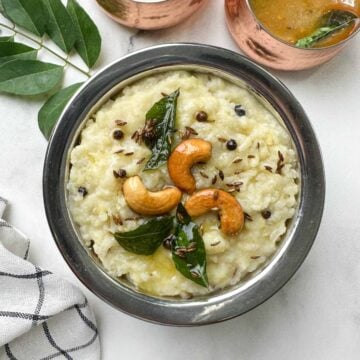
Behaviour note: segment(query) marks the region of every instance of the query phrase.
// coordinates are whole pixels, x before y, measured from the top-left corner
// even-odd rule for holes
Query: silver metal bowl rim
[[[99,297],[119,310],[141,319],[160,324],[182,326],[202,325],[219,322],[241,315],[259,305],[276,293],[295,273],[306,257],[315,239],[321,221],[325,198],[325,182],[324,169],[320,149],[315,135],[303,108],[286,87],[277,79],[268,72],[248,59],[232,51],[208,45],[188,43],[177,43],[154,46],[132,53],[119,59],[106,67],[86,82],[77,92],[64,110],[49,142],[44,164],[43,183],[44,204],[49,225],[56,243],[64,259],[81,282]],[[229,74],[244,81],[257,93],[264,97],[281,116],[292,137],[298,152],[301,170],[301,194],[298,212],[286,245],[257,278],[246,286],[236,286],[208,297],[177,301],[149,296],[122,285],[115,281],[96,264],[79,240],[74,229],[66,206],[65,177],[67,162],[67,154],[77,129],[89,112],[103,96],[120,82],[143,72],[157,68],[185,64],[210,68]]]

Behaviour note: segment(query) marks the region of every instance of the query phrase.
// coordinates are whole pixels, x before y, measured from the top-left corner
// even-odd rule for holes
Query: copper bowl
[[[225,0],[225,9],[228,28],[234,39],[242,51],[252,59],[257,62],[270,68],[278,70],[301,70],[311,68],[317,66],[330,60],[346,46],[349,40],[355,36],[360,30],[359,24],[349,37],[342,41],[332,46],[321,48],[311,48],[301,49],[281,40],[270,33],[260,22],[257,18],[252,9],[249,0]]]
[[[106,14],[116,21],[123,25],[134,28],[146,30],[152,30],[161,29],[173,26],[181,22],[186,19],[203,6],[208,0],[124,0],[96,0]]]

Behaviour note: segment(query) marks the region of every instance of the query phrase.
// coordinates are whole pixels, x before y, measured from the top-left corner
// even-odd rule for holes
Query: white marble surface
[[[104,303],[85,289],[71,272],[60,255],[51,236],[46,220],[42,200],[42,167],[47,143],[37,128],[37,112],[41,104],[42,98],[29,99],[0,95],[0,195],[10,199],[11,206],[6,215],[7,219],[32,238],[31,259],[40,266],[51,270],[80,286],[86,294],[96,313],[101,336],[103,360],[110,360],[119,358],[136,360],[149,359],[234,359],[261,360],[266,359],[353,360],[360,358],[360,185],[359,139],[360,135],[360,37],[358,36],[342,54],[328,64],[314,70],[297,73],[277,73],[303,105],[313,124],[322,148],[327,175],[327,199],[322,225],[312,251],[299,271],[285,287],[267,302],[244,316],[221,324],[197,328],[170,328],[149,324],[120,313]],[[103,39],[103,50],[99,65],[103,66],[132,50],[159,43],[186,41],[214,44],[238,51],[225,26],[222,0],[211,0],[207,8],[179,26],[168,30],[152,32],[137,32],[120,26],[110,20],[97,8],[95,1],[80,0],[100,26]],[[68,84],[83,78],[69,69],[65,80]]]

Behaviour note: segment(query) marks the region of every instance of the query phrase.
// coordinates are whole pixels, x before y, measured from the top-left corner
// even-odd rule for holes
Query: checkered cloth
[[[6,201],[0,197],[0,360],[7,359],[15,360],[68,359],[91,360],[100,359],[100,345],[95,321],[86,299],[79,289],[54,275],[50,271],[43,270],[27,261],[29,249],[29,241],[23,234],[1,219],[6,206]]]

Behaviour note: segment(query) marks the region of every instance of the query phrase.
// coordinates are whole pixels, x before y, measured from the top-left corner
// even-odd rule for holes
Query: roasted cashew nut
[[[170,177],[176,186],[190,194],[192,194],[196,189],[196,182],[191,172],[191,167],[196,163],[203,161],[207,161],[211,158],[212,146],[210,142],[200,139],[189,139],[180,143],[173,151],[168,161],[168,169]]]
[[[228,235],[233,235],[242,230],[244,222],[244,214],[241,206],[237,200],[231,195],[225,191],[214,189],[204,189],[190,196],[184,206],[191,217],[197,217],[213,210],[218,210],[220,218],[220,228],[222,232]]]
[[[164,214],[175,208],[180,201],[182,196],[181,191],[175,187],[169,187],[157,192],[151,192],[145,187],[139,176],[135,176],[127,179],[123,185],[123,191],[126,202],[131,209],[137,213],[143,215],[159,215]]]

